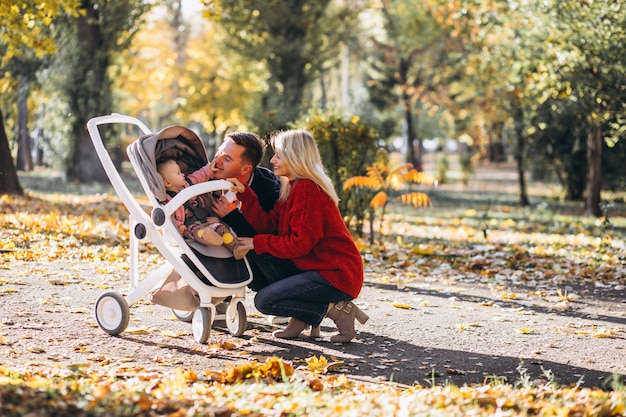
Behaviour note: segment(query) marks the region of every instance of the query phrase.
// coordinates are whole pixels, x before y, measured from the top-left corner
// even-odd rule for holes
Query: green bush
[[[343,190],[343,184],[348,178],[365,174],[367,166],[371,165],[375,155],[378,136],[377,131],[367,123],[361,122],[357,116],[347,119],[337,115],[315,114],[307,116],[299,126],[309,131],[317,141],[322,160],[340,198],[339,208],[348,225],[355,223],[357,232],[361,233],[363,222],[368,211],[368,205],[373,195],[362,190]]]

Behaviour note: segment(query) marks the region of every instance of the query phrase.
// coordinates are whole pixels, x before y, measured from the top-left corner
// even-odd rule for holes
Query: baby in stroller
[[[181,235],[174,220],[174,214],[190,199],[197,197],[208,200],[204,206],[209,208],[213,193],[229,195],[234,185],[229,181],[213,179],[192,185],[188,183],[173,197],[167,194],[163,178],[157,171],[157,163],[169,159],[174,160],[183,174],[190,175],[204,167],[206,180],[211,176],[207,152],[200,138],[191,130],[182,126],[169,126],[154,133],[138,119],[118,114],[91,118],[86,125],[98,156],[114,188],[129,212],[129,279],[129,292],[125,295],[117,291],[106,291],[98,297],[95,307],[95,315],[99,326],[110,335],[120,335],[128,326],[131,312],[130,307],[144,297],[157,304],[169,307],[178,319],[192,323],[192,333],[198,343],[207,343],[213,322],[219,318],[224,321],[229,332],[235,336],[241,336],[247,327],[247,316],[243,302],[248,284],[252,281],[253,275],[246,256],[237,261],[231,251],[223,245],[205,245]],[[126,148],[129,160],[151,206],[150,212],[137,200],[120,174],[102,140],[100,127],[117,123],[136,126],[143,134]],[[165,260],[159,267],[146,274],[140,266],[140,242],[151,242]],[[215,305],[230,297],[225,314],[217,314]],[[148,267],[154,265],[150,258]],[[201,217],[203,224],[207,217]]]
[[[239,245],[227,226],[220,222],[217,217],[213,216],[210,210],[210,195],[195,196],[189,200],[174,213],[174,223],[183,237],[194,240],[204,245],[223,245],[231,251],[236,260],[242,259],[249,252]],[[191,185],[210,180],[214,178],[211,163],[186,176],[181,170],[176,160],[171,158],[157,162],[157,172],[161,175],[167,195],[167,201],[169,201],[184,188]]]

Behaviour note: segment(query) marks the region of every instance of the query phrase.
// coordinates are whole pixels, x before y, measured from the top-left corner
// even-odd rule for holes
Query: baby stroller
[[[246,258],[235,260],[231,252],[223,246],[205,246],[195,242],[188,242],[181,236],[172,220],[172,214],[190,198],[211,193],[227,193],[233,185],[226,180],[213,180],[187,187],[165,204],[165,191],[161,178],[156,171],[156,164],[160,159],[175,158],[182,163],[181,170],[187,174],[207,164],[208,159],[204,145],[194,132],[182,126],[170,126],[154,134],[138,119],[114,113],[110,115],[93,118],[87,122],[88,131],[99,158],[116,192],[129,211],[130,233],[130,292],[125,296],[115,291],[108,291],[100,295],[95,304],[95,315],[99,326],[108,334],[117,335],[125,330],[130,320],[130,306],[162,285],[173,274],[179,274],[182,282],[196,292],[199,299],[198,307],[191,314],[173,309],[174,314],[183,321],[191,321],[193,335],[197,342],[204,343],[208,341],[214,320],[225,319],[228,331],[235,336],[241,336],[247,327],[246,311],[243,303],[246,287],[252,280],[252,272]],[[142,136],[127,148],[127,153],[136,174],[152,206],[150,216],[137,202],[122,179],[102,141],[99,125],[116,123],[135,125],[143,132]],[[139,279],[139,243],[150,241],[165,259],[165,263],[142,280]],[[226,313],[217,317],[214,303],[229,298]]]

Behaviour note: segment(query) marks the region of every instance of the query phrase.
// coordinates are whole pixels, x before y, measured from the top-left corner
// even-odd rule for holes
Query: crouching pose
[[[247,259],[268,270],[272,269],[272,258],[279,264],[289,258],[297,268],[296,274],[266,274],[270,284],[260,289],[255,297],[255,305],[260,312],[269,315],[291,317],[286,328],[272,333],[277,338],[297,338],[306,328],[311,327],[311,337],[319,337],[319,325],[326,316],[333,320],[339,332],[331,337],[332,342],[342,343],[351,341],[356,336],[355,319],[364,324],[369,317],[352,302],[360,293],[364,279],[363,261],[338,209],[338,197],[331,180],[324,171],[317,145],[311,134],[304,130],[283,131],[272,138],[272,144],[275,153],[271,160],[275,173],[282,181],[279,198],[272,210],[268,212],[262,209],[254,192],[247,184],[244,191],[238,195],[243,216],[259,232],[255,236],[238,238],[239,244],[250,251]]]

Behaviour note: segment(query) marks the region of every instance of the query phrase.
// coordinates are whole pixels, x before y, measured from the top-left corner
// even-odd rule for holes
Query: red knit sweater
[[[254,249],[257,254],[268,253],[280,259],[291,259],[298,268],[304,271],[316,271],[333,286],[356,299],[363,285],[364,273],[362,258],[342,218],[338,208],[328,195],[312,181],[308,179],[300,179],[292,182],[292,190],[286,202],[278,201],[269,214],[262,209],[254,192],[247,185],[245,191],[239,195],[243,215],[259,234],[254,237]]]

